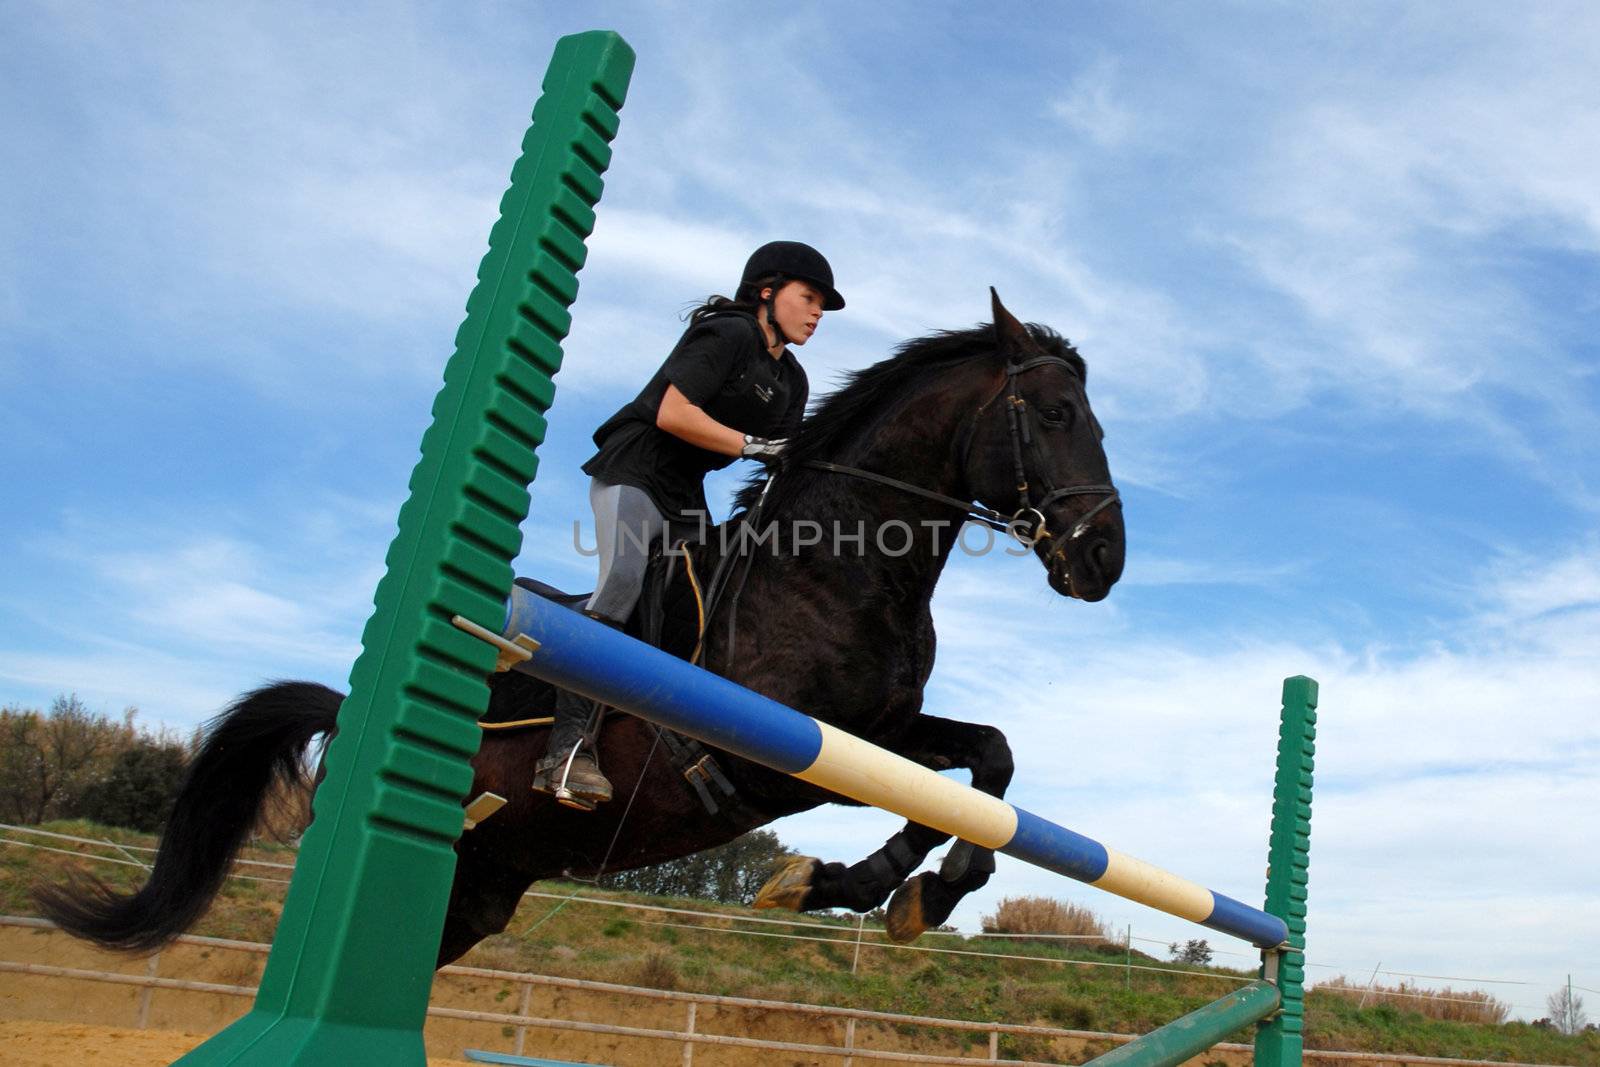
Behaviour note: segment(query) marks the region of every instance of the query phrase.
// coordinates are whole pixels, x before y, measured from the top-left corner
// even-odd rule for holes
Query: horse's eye
[[[1053,424],[1061,424],[1067,421],[1067,414],[1066,410],[1060,407],[1050,406],[1040,408],[1040,413],[1041,417],[1045,422]]]

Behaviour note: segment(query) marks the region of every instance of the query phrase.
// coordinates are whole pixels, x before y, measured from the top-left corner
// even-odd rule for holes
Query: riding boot
[[[593,751],[601,710],[595,702],[563,689],[558,689],[547,755],[536,764],[532,788],[538,791],[551,792],[563,804],[581,810],[592,810],[597,804],[610,800],[613,794],[611,783],[600,770]]]

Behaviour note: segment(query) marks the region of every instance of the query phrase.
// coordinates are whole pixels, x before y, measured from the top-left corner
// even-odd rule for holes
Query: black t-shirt
[[[727,467],[735,458],[703,449],[656,427],[656,418],[669,383],[716,421],[743,433],[766,438],[789,437],[799,426],[808,397],[808,379],[788,348],[776,360],[768,353],[760,327],[751,315],[725,312],[691,326],[640,393],[597,429],[593,438],[600,451],[583,465],[583,472],[606,483],[632,485],[645,491],[668,520],[695,523],[708,510],[702,483],[707,472]]]

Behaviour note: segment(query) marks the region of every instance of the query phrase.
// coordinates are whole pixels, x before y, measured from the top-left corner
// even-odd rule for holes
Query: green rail
[[[496,651],[450,625],[453,615],[499,622],[513,580],[510,562],[517,554],[546,423],[578,281],[634,60],[633,50],[615,33],[593,31],[559,40],[478,273],[410,483],[344,703],[278,929],[253,1010],[178,1062],[187,1065],[385,1064],[391,1067],[426,1067],[422,1030],[455,862],[453,846],[463,827],[463,809]]]
[[[1204,1052],[1230,1034],[1275,1012],[1279,1005],[1278,988],[1270,982],[1259,980],[1089,1062],[1092,1067],[1174,1067]]]

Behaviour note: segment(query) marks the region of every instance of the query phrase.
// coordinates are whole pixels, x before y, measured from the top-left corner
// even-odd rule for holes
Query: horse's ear
[[[1022,323],[1018,320],[1004,307],[995,288],[991,286],[992,314],[996,340],[1002,351],[1010,354],[1019,352],[1031,344],[1031,338]]]

